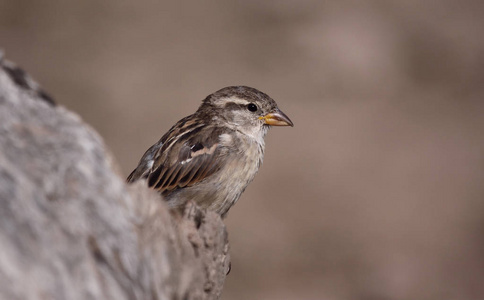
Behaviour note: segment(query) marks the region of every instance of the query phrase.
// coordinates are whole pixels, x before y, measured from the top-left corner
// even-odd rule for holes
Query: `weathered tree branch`
[[[203,211],[190,203],[183,214],[170,213],[158,194],[146,188],[143,181],[128,187],[115,170],[112,158],[99,136],[76,115],[59,106],[24,72],[0,57],[0,294],[0,299],[218,299],[229,265],[228,242],[224,225],[217,214]]]

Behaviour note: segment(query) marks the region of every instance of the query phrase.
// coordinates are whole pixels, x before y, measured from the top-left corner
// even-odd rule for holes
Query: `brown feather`
[[[219,155],[221,146],[218,143],[219,135],[223,132],[222,128],[214,126],[202,126],[195,116],[193,115],[181,120],[164,135],[160,141],[164,144],[155,155],[153,166],[148,176],[149,180],[149,186],[153,187],[161,192],[166,192],[171,191],[188,186],[192,186],[200,182],[217,171],[221,163]],[[180,135],[180,131],[185,133]]]

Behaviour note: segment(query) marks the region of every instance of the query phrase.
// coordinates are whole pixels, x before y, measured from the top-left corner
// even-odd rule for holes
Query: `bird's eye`
[[[258,109],[257,105],[254,104],[254,103],[250,103],[247,105],[247,109],[252,112],[256,112]]]

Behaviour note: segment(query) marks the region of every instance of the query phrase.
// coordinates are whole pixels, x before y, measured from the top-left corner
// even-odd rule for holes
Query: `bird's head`
[[[208,117],[217,122],[223,123],[249,135],[258,136],[262,133],[264,136],[270,126],[293,126],[292,122],[278,107],[275,101],[266,94],[254,88],[243,86],[232,86],[221,89],[205,98],[198,111]]]

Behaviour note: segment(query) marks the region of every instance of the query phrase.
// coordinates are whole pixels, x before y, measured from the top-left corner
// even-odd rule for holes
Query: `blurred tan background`
[[[273,128],[268,136],[265,162],[261,171],[226,219],[231,245],[232,271],[227,280],[223,299],[363,299],[484,299],[484,6],[481,1],[282,1],[120,1],[2,0],[0,4],[0,44],[7,56],[30,72],[59,103],[78,113],[101,134],[116,157],[125,175],[132,170],[143,153],[177,120],[195,111],[203,97],[227,85],[249,85],[268,93],[294,121],[295,128]]]

